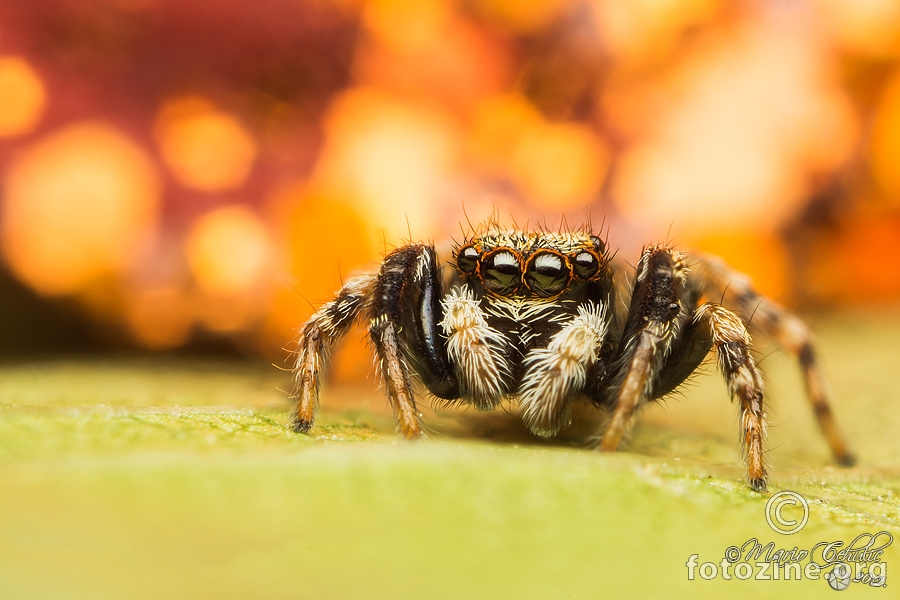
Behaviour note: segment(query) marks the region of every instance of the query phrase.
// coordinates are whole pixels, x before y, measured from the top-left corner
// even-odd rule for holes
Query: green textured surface
[[[562,443],[547,444],[526,436],[505,415],[425,414],[432,431],[427,440],[411,444],[394,439],[389,416],[373,386],[326,389],[321,424],[308,437],[287,432],[286,374],[266,365],[173,359],[68,360],[0,366],[0,598],[448,598],[753,597],[763,594],[804,599],[831,593],[824,581],[688,581],[685,563],[691,554],[719,563],[726,548],[754,537],[788,549],[884,530],[900,535],[900,413],[893,379],[900,364],[900,319],[847,316],[818,324],[821,354],[835,391],[837,414],[861,461],[853,470],[833,467],[802,394],[799,376],[792,362],[761,345],[770,393],[772,491],[788,488],[802,492],[812,505],[808,526],[792,537],[770,531],[763,516],[766,498],[743,485],[737,439],[737,415],[715,373],[699,376],[684,396],[645,411],[625,452],[605,456]],[[888,589],[873,590],[854,583],[841,597],[889,597],[898,585],[891,577],[900,566],[899,541],[887,549]]]

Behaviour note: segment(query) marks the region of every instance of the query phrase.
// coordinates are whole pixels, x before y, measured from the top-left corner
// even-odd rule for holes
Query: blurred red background
[[[340,286],[341,277],[377,262],[384,251],[408,238],[442,240],[496,211],[505,222],[606,223],[611,245],[633,263],[644,243],[669,238],[683,247],[715,252],[752,276],[760,290],[790,305],[813,308],[892,302],[900,298],[900,3],[895,0],[533,0],[264,0],[260,2],[143,0],[48,0],[3,5],[0,22],[0,245],[5,271],[0,277],[0,344],[7,355],[27,348],[136,347],[161,350],[217,343],[281,362],[299,324]],[[352,345],[337,361],[337,377],[357,377],[369,371],[365,352]]]

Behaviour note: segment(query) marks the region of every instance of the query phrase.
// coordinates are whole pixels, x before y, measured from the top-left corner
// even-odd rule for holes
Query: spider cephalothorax
[[[807,328],[799,320],[751,289],[747,278],[730,270],[714,256],[686,255],[666,245],[652,245],[644,249],[630,287],[613,284],[617,268],[609,260],[603,240],[588,233],[536,233],[494,229],[471,236],[453,249],[452,271],[443,276],[435,250],[430,244],[409,244],[388,253],[378,272],[351,278],[333,300],[322,306],[301,329],[295,366],[294,429],[306,433],[314,422],[320,377],[330,347],[360,316],[369,318],[369,331],[400,431],[410,439],[421,433],[410,377],[414,374],[435,397],[466,403],[486,412],[507,399],[517,400],[522,420],[535,435],[552,436],[570,424],[572,403],[579,398],[609,411],[610,417],[600,443],[601,450],[616,450],[638,407],[676,390],[714,347],[731,395],[740,401],[742,436],[751,487],[765,490],[767,474],[763,459],[765,420],[762,379],[751,354],[745,320],[754,315],[755,324],[799,358],[814,411],[837,459],[846,465],[853,460],[833,420]],[[708,299],[733,302],[736,313]]]
[[[476,289],[493,296],[522,298],[551,299],[579,292],[587,283],[610,278],[610,272],[603,253],[605,245],[598,237],[574,234],[533,234],[515,231],[491,232],[473,238],[454,250],[455,265],[466,281]]]

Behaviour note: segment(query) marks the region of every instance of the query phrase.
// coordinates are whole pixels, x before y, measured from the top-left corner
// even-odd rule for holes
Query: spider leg
[[[695,320],[686,322],[681,329],[670,354],[660,371],[658,379],[653,391],[652,399],[662,398],[673,391],[695,372],[708,355],[713,345],[713,339],[708,326]],[[690,306],[696,306],[696,300]]]
[[[409,375],[409,369],[404,360],[397,335],[395,324],[385,316],[378,318],[373,318],[370,323],[369,331],[377,352],[381,374],[385,382],[387,393],[395,414],[400,432],[408,439],[413,439],[421,436],[421,429],[416,408]]]
[[[327,365],[330,348],[338,340],[345,335],[371,301],[371,293],[375,278],[374,273],[351,278],[337,294],[335,298],[318,309],[303,327],[300,333],[293,372],[294,387],[291,395],[294,405],[292,416],[292,429],[298,432],[307,433],[314,423],[318,402],[321,376]]]
[[[693,304],[691,291],[686,284],[686,267],[683,255],[665,246],[650,246],[645,250],[639,263],[623,337],[613,364],[610,382],[594,399],[613,398],[613,411],[600,445],[600,451],[616,451],[632,420],[638,407],[655,396],[660,373],[677,342],[680,331],[689,321]]]
[[[692,275],[703,289],[709,299],[724,298],[724,304],[736,307],[736,312],[748,321],[752,315],[752,326],[775,338],[779,345],[796,357],[802,370],[808,397],[821,430],[826,439],[837,462],[848,466],[853,464],[855,460],[835,420],[830,404],[831,391],[819,366],[811,334],[807,326],[798,318],[785,310],[775,302],[761,295],[753,289],[748,277],[729,268],[718,258],[705,255],[691,255]]]
[[[446,342],[437,332],[438,322],[442,318],[440,299],[440,275],[433,246],[421,244],[412,244],[396,249],[387,256],[374,283],[370,313],[369,333],[373,342],[389,399],[394,410],[400,431],[408,439],[419,437],[421,433],[410,377],[411,366],[431,392],[440,397],[453,399],[459,396],[458,385],[447,355]]]
[[[742,413],[742,448],[746,454],[749,483],[755,491],[765,491],[767,474],[764,462],[763,447],[766,431],[762,377],[750,353],[750,337],[741,319],[730,311],[716,304],[708,303],[697,308],[694,321],[698,325],[706,324],[717,353],[719,368],[726,380],[730,395],[739,399]]]
[[[606,307],[597,305],[592,302],[578,308],[578,314],[552,337],[547,347],[532,350],[523,361],[527,371],[518,390],[520,412],[525,425],[535,434],[547,437],[554,435],[570,423],[572,402],[576,393],[584,388],[588,375],[587,371],[596,362],[607,331]]]

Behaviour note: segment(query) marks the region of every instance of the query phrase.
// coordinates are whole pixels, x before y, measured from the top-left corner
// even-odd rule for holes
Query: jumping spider
[[[818,366],[808,329],[800,320],[752,289],[746,276],[732,271],[716,257],[684,254],[663,243],[644,248],[631,286],[624,283],[628,274],[609,259],[604,241],[586,232],[538,233],[493,228],[469,237],[453,249],[452,271],[444,281],[434,245],[411,242],[386,255],[379,271],[349,279],[333,300],[323,305],[302,328],[295,362],[293,430],[307,433],[314,423],[321,376],[331,346],[361,317],[366,317],[383,379],[401,433],[407,438],[419,438],[421,430],[410,379],[413,373],[436,398],[465,402],[480,411],[491,411],[506,399],[517,398],[521,420],[535,435],[554,436],[569,424],[573,400],[581,398],[610,413],[598,448],[615,452],[639,407],[672,392],[695,370],[714,346],[730,395],[740,401],[742,440],[751,488],[765,491],[767,475],[763,448],[766,431],[762,378],[752,356],[747,322],[767,333],[799,360],[814,413],[837,461],[849,465],[853,460],[832,416],[825,382]],[[720,300],[736,307],[735,313],[710,300]]]

